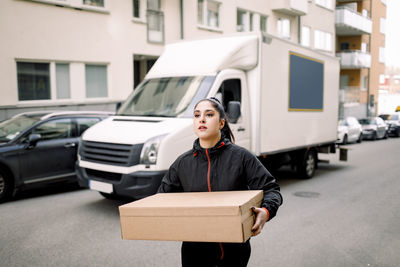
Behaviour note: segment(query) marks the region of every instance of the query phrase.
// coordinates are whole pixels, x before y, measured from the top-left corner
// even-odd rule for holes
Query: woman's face
[[[200,140],[207,141],[211,141],[216,140],[217,143],[220,138],[220,131],[223,127],[225,122],[224,120],[220,120],[220,115],[218,112],[209,101],[203,101],[198,103],[194,111],[194,120],[193,124],[195,133],[199,138]]]

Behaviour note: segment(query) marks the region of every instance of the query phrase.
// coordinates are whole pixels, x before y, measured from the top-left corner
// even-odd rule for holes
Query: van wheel
[[[297,166],[297,171],[300,177],[306,179],[312,178],[314,176],[317,166],[317,156],[315,151],[313,150],[308,150],[302,155],[300,155],[299,160]]]
[[[372,140],[375,140],[373,141],[377,140],[377,132],[374,132],[372,138]]]
[[[1,169],[0,170],[0,203],[6,202],[10,197],[11,196],[12,188],[12,180],[6,174],[6,172]]]

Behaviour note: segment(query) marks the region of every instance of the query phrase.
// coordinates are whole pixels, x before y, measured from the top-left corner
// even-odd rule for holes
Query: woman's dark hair
[[[197,102],[196,106],[195,104],[195,109],[199,103],[205,101],[206,101],[210,102],[215,109],[216,109],[220,116],[220,119],[224,119],[225,121],[224,127],[221,130],[221,134],[227,138],[233,143],[235,142],[235,139],[231,129],[230,128],[228,121],[228,119],[224,109],[221,103],[217,98],[213,97],[205,99],[203,99]]]

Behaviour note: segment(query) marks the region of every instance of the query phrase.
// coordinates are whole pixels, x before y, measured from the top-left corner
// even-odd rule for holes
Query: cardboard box
[[[158,240],[181,241],[218,242],[244,242],[252,236],[251,229],[254,223],[254,217],[251,207],[255,206],[259,207],[263,196],[263,190],[252,190],[248,191],[201,192],[191,193],[163,193],[154,195],[119,207],[122,235],[122,239],[133,240]]]

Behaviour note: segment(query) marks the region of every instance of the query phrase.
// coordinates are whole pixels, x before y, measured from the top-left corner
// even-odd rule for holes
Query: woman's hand
[[[252,207],[252,211],[255,213],[256,217],[255,222],[252,228],[253,236],[260,234],[263,228],[265,223],[267,222],[269,215],[266,210],[262,208]]]

